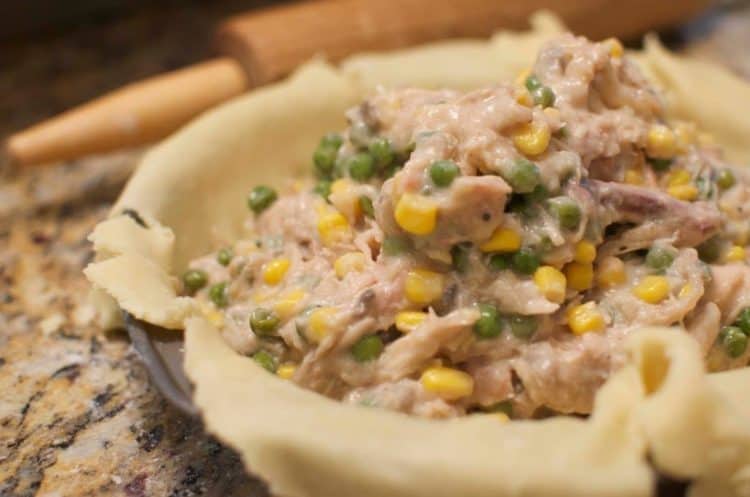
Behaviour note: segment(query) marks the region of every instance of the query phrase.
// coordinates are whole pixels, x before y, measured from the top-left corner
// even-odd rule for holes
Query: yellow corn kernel
[[[290,261],[286,258],[277,258],[266,263],[262,269],[262,277],[265,283],[271,285],[276,285],[281,281],[287,272],[290,266]]]
[[[500,227],[495,230],[489,240],[480,245],[480,250],[484,252],[514,252],[521,248],[521,235],[512,229]]]
[[[623,179],[626,184],[636,185],[640,185],[644,184],[644,176],[642,170],[639,168],[629,168],[625,170]]]
[[[515,92],[515,98],[516,102],[526,107],[532,107],[534,104],[533,98],[526,88],[518,88]]]
[[[296,288],[283,293],[274,305],[274,310],[282,320],[289,318],[298,310],[299,303],[306,297],[306,293],[302,289]]]
[[[312,311],[309,318],[306,335],[308,339],[314,343],[319,343],[329,334],[332,329],[332,321],[336,313],[336,309],[332,307],[321,307]]]
[[[673,131],[668,127],[664,125],[655,125],[648,131],[646,148],[648,155],[655,158],[671,158],[677,153],[677,140]]]
[[[519,86],[525,86],[526,79],[531,75],[531,68],[526,68],[521,71],[518,74],[515,80],[515,83]]]
[[[344,193],[349,190],[353,187],[352,181],[347,178],[341,178],[334,181],[331,185],[330,190],[332,194],[340,193]]]
[[[452,257],[450,251],[445,249],[439,248],[425,248],[424,253],[427,257],[433,260],[447,264],[452,264]]]
[[[492,418],[493,418],[501,423],[506,423],[510,421],[510,417],[506,414],[502,412],[498,412],[494,413],[489,413],[484,416],[486,416]]]
[[[365,254],[361,252],[349,252],[337,258],[334,264],[335,275],[340,279],[343,279],[345,275],[351,272],[359,272],[364,269],[366,258]]]
[[[425,320],[427,318],[428,314],[424,312],[408,311],[404,311],[396,314],[395,319],[395,327],[403,333],[408,333],[413,331],[419,327]]]
[[[565,266],[565,275],[567,279],[567,285],[574,290],[579,291],[583,291],[592,287],[594,274],[592,264],[585,264],[578,262],[572,262]]]
[[[331,204],[349,219],[357,220],[361,214],[361,209],[359,201],[359,195],[356,189],[356,184],[351,180],[347,178],[340,178],[332,183],[331,188],[331,193],[328,198]]]
[[[201,310],[205,318],[212,324],[216,327],[219,328],[223,327],[224,323],[224,318],[223,313],[219,311],[211,305],[202,306]]]
[[[534,273],[533,277],[535,285],[546,299],[552,302],[561,303],[565,300],[566,286],[566,277],[561,271],[551,266],[540,266]]]
[[[433,232],[435,228],[437,220],[437,205],[435,201],[424,196],[416,194],[406,193],[399,200],[394,213],[395,219],[401,228],[410,233],[418,235],[427,235]]]
[[[405,281],[404,290],[406,298],[412,302],[419,305],[426,305],[442,296],[444,284],[444,277],[442,274],[427,270],[421,269],[416,269],[408,272]]]
[[[691,184],[682,185],[672,186],[668,187],[667,192],[669,195],[679,200],[686,201],[690,201],[695,200],[698,196],[699,192],[696,186]]]
[[[516,148],[525,155],[532,156],[539,155],[546,151],[550,141],[551,135],[550,130],[546,123],[527,123],[517,127],[512,133],[511,137]]]
[[[692,178],[691,174],[685,169],[674,169],[668,173],[667,178],[667,185],[670,187],[685,185],[690,183]]]
[[[291,379],[295,372],[297,368],[296,364],[292,363],[282,363],[278,368],[276,372],[277,376],[285,380]]]
[[[424,389],[437,395],[446,400],[455,400],[472,395],[474,387],[474,380],[470,375],[462,371],[456,369],[445,367],[432,367],[425,370],[422,374],[420,380]]]
[[[567,310],[566,315],[569,327],[574,334],[581,335],[590,332],[599,332],[604,330],[605,324],[604,316],[599,310],[595,302],[591,301],[578,305],[572,307]]]
[[[614,58],[621,58],[624,53],[624,48],[621,42],[617,38],[612,37],[607,39],[603,41],[608,47],[610,56]]]
[[[740,262],[746,260],[746,253],[744,248],[738,245],[734,245],[728,249],[724,256],[724,260],[727,262]]]
[[[574,260],[582,264],[589,264],[593,263],[596,258],[597,254],[597,250],[595,245],[591,242],[586,240],[581,240],[576,244],[575,249],[574,256]]]
[[[645,277],[633,288],[633,292],[637,297],[645,302],[652,304],[657,304],[664,300],[669,294],[670,288],[668,280],[664,276],[650,275]]]
[[[604,288],[611,288],[619,285],[625,282],[626,280],[625,266],[622,260],[613,256],[604,258],[598,265],[597,272],[597,281],[598,285]]]
[[[681,288],[678,294],[678,297],[682,299],[687,297],[691,294],[693,290],[693,285],[689,282],[688,282]]]
[[[350,229],[349,224],[345,217],[339,212],[332,209],[325,209],[319,217],[317,225],[318,233],[323,244],[327,245],[331,245],[348,237],[350,233]]]

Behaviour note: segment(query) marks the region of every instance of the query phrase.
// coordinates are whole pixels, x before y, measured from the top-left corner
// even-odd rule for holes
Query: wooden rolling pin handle
[[[682,0],[678,9],[673,2],[661,0],[479,0],[405,0],[391,1],[359,0],[301,2],[237,16],[228,20],[216,34],[219,50],[241,62],[253,85],[265,84],[287,74],[300,64],[317,54],[335,62],[356,52],[392,49],[452,37],[487,37],[500,28],[516,29],[527,26],[529,15],[540,9],[551,9],[576,32],[597,39],[614,36],[627,38],[638,35],[648,30],[667,26],[690,19],[714,0]]]
[[[317,54],[335,62],[354,53],[365,51],[394,49],[449,37],[481,37],[489,35],[499,27],[516,28],[526,25],[528,15],[534,10],[515,6],[516,2],[504,0],[433,0],[428,3],[422,0],[378,1],[362,0],[300,2],[289,6],[273,7],[260,12],[236,16],[223,24],[217,34],[217,44],[220,51],[240,61],[253,85],[265,84],[288,74],[291,70]]]
[[[247,89],[247,80],[240,65],[230,58],[220,58],[126,86],[10,137],[5,143],[5,153],[11,162],[24,165],[71,159],[85,155],[153,142],[166,136],[204,110],[243,92]]]
[[[573,30],[596,39],[608,36],[629,36],[689,19],[714,0],[680,0],[678,9],[674,2],[663,0],[463,0],[330,0],[294,3],[236,17],[228,21],[217,35],[220,48],[238,62],[229,58],[219,59],[127,86],[88,104],[10,137],[5,152],[18,163],[28,164],[73,158],[88,154],[147,143],[162,138],[204,110],[242,92],[249,87],[267,83],[287,74],[301,63],[318,53],[334,61],[360,51],[391,49],[451,37],[480,37],[489,35],[497,29],[522,27],[531,13],[542,8],[552,8]]]

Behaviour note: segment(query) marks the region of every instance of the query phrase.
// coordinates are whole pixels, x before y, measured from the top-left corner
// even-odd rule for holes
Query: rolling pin
[[[671,0],[392,0],[321,0],[287,4],[241,15],[224,21],[217,33],[217,46],[223,57],[131,84],[9,137],[5,144],[5,154],[13,163],[24,165],[48,163],[154,142],[166,136],[203,111],[250,89],[279,79],[313,56],[321,55],[334,62],[359,51],[394,49],[450,37],[486,37],[499,28],[524,28],[530,14],[541,8],[552,9],[574,31],[596,39],[612,36],[633,37],[647,30],[666,27],[689,19],[711,4],[713,0],[682,0],[678,6]]]

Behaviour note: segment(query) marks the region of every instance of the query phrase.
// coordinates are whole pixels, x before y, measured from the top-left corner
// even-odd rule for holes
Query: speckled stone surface
[[[102,176],[123,178],[135,157],[122,156],[90,171],[84,164],[69,171],[66,195],[55,199],[63,202],[52,208],[41,178],[22,177],[10,184],[40,195],[46,205],[34,215],[13,215],[0,222],[0,496],[76,496],[95,495],[160,496],[265,496],[263,485],[246,476],[236,456],[203,433],[199,423],[185,418],[166,403],[151,385],[124,333],[105,335],[92,324],[93,310],[87,300],[88,286],[80,272],[92,255],[86,237],[94,224],[106,214],[110,198],[84,194],[107,182]],[[7,183],[0,188],[0,199],[9,188]],[[57,176],[63,172],[50,170],[43,175]],[[92,200],[81,203],[79,196]]]
[[[189,420],[169,406],[151,386],[144,370],[123,333],[104,334],[92,324],[93,310],[87,299],[88,286],[80,272],[92,255],[86,237],[94,224],[104,216],[141,154],[138,150],[0,178],[0,497],[43,495],[49,497],[101,495],[150,496],[267,496],[263,484],[246,475],[236,455],[202,432],[199,422]],[[151,54],[139,41],[154,31],[154,23],[144,19],[94,29],[100,36],[110,32],[109,45],[117,46],[126,61],[125,66],[101,66],[108,49],[86,46],[87,63],[75,58],[77,44],[95,37],[89,32],[22,48],[16,59],[0,46],[0,61],[17,60],[11,71],[0,71],[0,134],[127,81],[132,73],[137,77],[203,56],[208,52],[200,48],[187,55],[184,46],[195,46],[195,37],[182,32],[156,40]],[[723,14],[692,29],[690,52],[723,61],[743,75],[750,76],[750,54],[746,53],[750,23],[750,9],[746,8],[731,15]],[[236,8],[239,2],[220,2],[207,7],[192,6],[178,18],[196,32],[207,33],[211,20]],[[56,74],[61,55],[74,58],[70,74],[39,83],[36,79],[45,74]]]
[[[92,324],[93,309],[88,302],[89,286],[80,272],[92,255],[86,237],[96,222],[103,218],[142,154],[138,150],[37,170],[0,176],[0,496],[90,496],[266,496],[265,485],[247,476],[237,456],[204,433],[198,421],[188,419],[168,405],[153,387],[124,333],[105,335]],[[215,20],[259,2],[224,0],[215,2],[177,2],[163,9],[150,9],[132,17],[68,33],[0,46],[0,136],[135,79],[168,70],[211,55],[210,34]]]

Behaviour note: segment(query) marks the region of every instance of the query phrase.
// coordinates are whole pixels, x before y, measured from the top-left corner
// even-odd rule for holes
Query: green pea
[[[332,182],[329,180],[319,180],[313,189],[313,193],[315,193],[327,200],[331,192],[331,188]]]
[[[329,133],[321,138],[320,145],[323,146],[327,146],[332,147],[336,149],[340,148],[343,143],[343,139],[341,135],[337,133]]]
[[[742,355],[746,350],[748,342],[748,338],[739,327],[733,326],[726,326],[721,331],[719,337],[728,355],[733,358],[736,358]]]
[[[489,412],[498,412],[506,414],[508,417],[512,417],[513,411],[513,405],[510,400],[506,400],[497,403],[485,409]]]
[[[260,350],[255,352],[252,357],[255,361],[258,364],[269,372],[274,374],[276,371],[278,366],[276,358],[271,354],[264,350]]]
[[[705,241],[697,247],[698,254],[701,260],[708,263],[712,263],[719,259],[721,254],[722,244],[720,237],[715,236]]]
[[[556,97],[553,91],[549,87],[545,86],[541,86],[541,87],[534,89],[531,93],[534,100],[535,104],[542,106],[544,108],[550,107],[554,104]]]
[[[446,187],[450,185],[455,178],[460,172],[460,170],[454,162],[450,160],[439,160],[432,163],[429,169],[429,174],[432,181],[437,187]]]
[[[454,245],[451,249],[452,266],[457,272],[461,273],[465,273],[469,267],[469,260],[470,246],[460,243]]]
[[[219,250],[217,254],[217,262],[223,266],[228,266],[231,261],[233,257],[233,253],[231,249],[227,248],[222,248],[224,249]]]
[[[581,210],[576,201],[569,197],[565,196],[561,196],[549,200],[548,203],[550,210],[557,219],[561,227],[565,229],[572,230],[577,229],[580,223],[582,215]]]
[[[377,335],[369,335],[361,338],[352,346],[351,353],[354,359],[358,362],[367,362],[376,359],[382,353],[384,346],[382,339]]]
[[[383,168],[389,165],[394,161],[395,153],[388,139],[380,137],[376,139],[369,144],[368,151],[373,158],[377,167],[379,168]]]
[[[400,237],[387,237],[383,240],[382,247],[382,251],[385,255],[390,256],[394,256],[402,254],[410,249],[410,244],[407,239]]]
[[[510,185],[515,193],[531,193],[541,181],[541,175],[538,167],[532,162],[524,158],[518,158],[512,164],[507,173],[507,177],[504,178]]]
[[[742,309],[738,315],[735,321],[734,325],[740,328],[746,335],[750,335],[750,307],[745,307],[747,308]]]
[[[362,182],[369,180],[374,175],[375,169],[373,156],[366,152],[359,152],[350,157],[347,162],[348,171],[350,176],[357,181]]]
[[[480,317],[475,323],[473,329],[474,332],[479,338],[488,339],[494,338],[500,335],[503,329],[503,321],[495,305],[491,304],[479,304],[478,309],[480,313]]]
[[[543,201],[549,197],[550,195],[549,191],[543,185],[539,184],[540,185],[535,186],[533,190],[523,196],[527,204],[535,204]]]
[[[316,171],[320,177],[329,177],[332,173],[338,152],[338,148],[328,145],[320,144],[315,150],[313,156],[313,161]]]
[[[729,169],[723,169],[718,172],[716,183],[721,189],[728,189],[732,187],[736,183],[736,179],[733,172]]]
[[[198,269],[191,269],[186,271],[183,275],[183,283],[186,289],[191,292],[195,292],[199,290],[205,286],[208,282],[208,278],[207,274],[203,271]]]
[[[651,165],[654,170],[660,172],[666,171],[671,165],[674,159],[647,158],[647,160]]]
[[[538,325],[536,317],[532,316],[514,315],[509,318],[510,330],[515,337],[521,339],[530,339],[536,331]]]
[[[674,254],[668,249],[662,247],[653,246],[649,250],[645,258],[645,265],[657,271],[664,271],[671,265],[674,259]]]
[[[541,87],[542,85],[538,78],[534,75],[532,74],[527,77],[525,81],[525,85],[527,89],[531,92]]]
[[[358,200],[360,208],[366,217],[371,218],[371,219],[375,217],[374,208],[372,200],[367,195],[361,195]]]
[[[215,284],[209,288],[209,297],[214,304],[218,307],[224,307],[228,304],[227,287],[227,282],[221,282],[216,284]]]
[[[539,255],[529,248],[523,248],[513,254],[511,262],[514,270],[522,274],[531,275],[538,268],[541,263]]]
[[[491,255],[489,259],[488,264],[490,268],[497,271],[509,269],[512,264],[512,256],[505,254],[498,254],[500,253]]]
[[[249,321],[252,331],[257,335],[261,336],[270,335],[274,333],[278,327],[280,320],[279,316],[273,311],[266,308],[258,307],[251,312]]]
[[[259,185],[252,189],[247,200],[248,206],[254,213],[259,214],[275,202],[277,198],[277,194],[275,190],[267,186]]]

